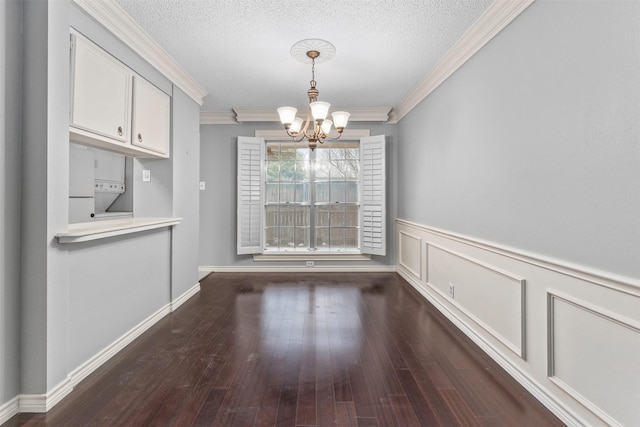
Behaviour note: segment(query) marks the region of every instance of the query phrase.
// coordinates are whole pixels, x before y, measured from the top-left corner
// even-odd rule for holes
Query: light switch
[[[201,190],[205,190],[205,183],[204,181],[200,181],[199,185],[199,189]]]
[[[151,181],[151,177],[150,170],[142,170],[142,178],[143,182],[149,182]]]

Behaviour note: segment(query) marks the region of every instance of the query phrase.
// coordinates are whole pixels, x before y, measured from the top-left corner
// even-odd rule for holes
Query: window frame
[[[359,249],[336,251],[265,251],[264,246],[265,239],[264,215],[259,215],[261,220],[251,220],[251,231],[259,226],[260,245],[252,248],[243,247],[238,239],[238,254],[251,254],[255,261],[294,260],[362,260],[371,259],[371,255],[386,256],[387,225],[386,184],[386,144],[384,135],[370,136],[369,129],[346,129],[343,135],[343,140],[360,140],[360,162],[364,159],[363,149],[373,149],[379,160],[376,167],[383,172],[368,178],[362,173],[365,165],[361,162],[361,178],[359,188],[360,231],[359,236]],[[245,143],[255,144],[260,141],[263,148],[262,152],[260,189],[264,203],[266,189],[265,163],[266,151],[263,145],[269,141],[285,141],[289,139],[284,130],[255,130],[255,137],[238,137],[238,156]],[[362,218],[365,205],[374,207],[382,218],[374,224],[373,234],[376,245],[365,243],[364,227],[366,223],[370,227],[372,223],[369,218]],[[237,219],[238,235],[246,230],[240,226],[246,218],[241,215],[242,211],[245,206],[240,197],[241,176],[243,172],[240,163],[240,157],[238,157],[238,192]],[[377,192],[375,199],[368,200],[366,195],[362,193],[365,188],[375,188]],[[263,213],[265,204],[261,203]]]
[[[360,138],[342,138],[338,141],[332,141],[319,146],[313,152],[305,153],[306,159],[302,161],[310,166],[319,161],[327,161],[333,166],[333,162],[327,156],[333,156],[333,148],[344,149],[346,144],[357,151],[358,174],[354,177],[349,178],[345,176],[343,180],[337,180],[329,174],[319,178],[314,168],[309,168],[306,181],[299,181],[295,179],[291,182],[296,188],[300,184],[308,184],[307,200],[301,202],[295,194],[292,198],[282,199],[282,184],[290,181],[283,180],[281,175],[282,167],[278,169],[278,179],[274,180],[269,178],[270,162],[277,162],[280,166],[288,161],[282,158],[282,149],[309,150],[305,144],[292,142],[290,137],[286,139],[264,140],[267,150],[265,156],[265,175],[264,179],[266,188],[264,203],[265,210],[264,232],[262,238],[264,254],[279,253],[317,252],[322,253],[360,253],[360,223],[362,216],[360,211],[362,194],[361,187],[362,178],[360,172]],[[280,224],[271,227],[268,223],[270,208],[275,208],[280,213],[283,207],[290,208],[307,207],[305,225],[284,226]],[[344,183],[345,192],[348,182],[357,183],[357,191],[350,193],[356,197],[347,202],[346,193],[343,201],[326,200],[318,198],[318,184],[323,184],[333,189],[333,183]],[[343,225],[331,225],[331,214],[329,214],[329,223],[325,225],[318,225],[318,213],[327,207],[331,211],[337,206],[344,210],[345,216],[349,208],[355,208],[355,225],[341,224]],[[268,246],[270,228],[277,229],[281,232],[293,227],[293,247]],[[298,240],[297,233],[300,228],[306,229],[306,235],[304,241],[308,244],[302,248],[297,247]],[[347,247],[346,237],[350,228],[356,237],[356,246]],[[280,190],[276,201],[271,200],[269,185],[277,184]],[[343,233],[343,246],[332,244],[332,236],[336,233]],[[328,234],[329,247],[317,246],[319,235]],[[269,144],[274,144],[278,149],[277,160],[270,160]],[[292,158],[296,170],[300,159],[296,153]],[[338,159],[346,164],[348,159]],[[294,172],[294,178],[299,175]],[[320,152],[326,153],[321,157]]]

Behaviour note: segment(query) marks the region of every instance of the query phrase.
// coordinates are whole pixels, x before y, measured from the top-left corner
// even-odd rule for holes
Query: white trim
[[[347,108],[332,108],[332,111],[344,110],[350,112],[350,122],[359,122],[363,121],[380,122],[387,122],[391,111],[391,107],[351,107]],[[236,115],[236,119],[238,123],[249,122],[280,122],[279,117],[275,108],[271,109],[232,108]],[[299,107],[297,111],[306,111],[306,107]]]
[[[396,219],[397,225],[404,225],[443,237],[494,253],[539,267],[551,271],[634,296],[640,297],[640,281],[627,277],[621,276],[556,259],[549,258],[508,247],[440,229],[419,224],[401,219]]]
[[[490,357],[504,369],[529,392],[567,425],[587,425],[587,423],[576,414],[554,398],[536,381],[512,363],[509,357],[498,350],[473,328],[461,319],[447,306],[440,301],[438,297],[430,293],[430,289],[426,289],[414,278],[410,272],[399,266],[396,272],[401,276],[420,294],[433,305],[448,319],[466,335]]]
[[[255,137],[260,137],[266,140],[288,140],[292,138],[287,135],[285,129],[276,129],[274,130],[255,130]],[[361,138],[370,136],[370,129],[345,129],[341,137],[342,140],[353,140]]]
[[[275,108],[271,109],[261,109],[239,108],[233,108],[238,123],[251,122],[279,122],[279,116]]]
[[[626,328],[640,335],[640,324],[636,321],[620,315],[611,311],[560,292],[551,290],[547,292],[548,309],[547,316],[548,325],[547,344],[548,352],[547,356],[548,376],[549,380],[576,400],[598,417],[610,426],[623,426],[620,423],[610,416],[598,406],[568,384],[555,374],[555,300],[559,300],[574,307],[615,324],[621,327]]]
[[[422,240],[419,236],[415,236],[411,234],[405,232],[401,230],[399,231],[398,252],[398,264],[404,268],[407,271],[414,275],[417,279],[422,280],[422,275],[421,271],[423,266],[420,266],[420,271],[416,271],[412,268],[403,262],[402,237],[406,236],[415,240],[418,241],[419,247],[419,258],[422,263],[422,246],[423,248]]]
[[[17,396],[0,406],[0,426],[11,418],[19,413],[19,396]]]
[[[19,413],[44,413],[48,411],[52,408],[71,392],[75,386],[79,381],[75,383],[72,382],[71,378],[68,377],[52,389],[52,390],[45,394],[24,394],[19,396]]]
[[[76,4],[99,23],[121,40],[136,53],[155,68],[201,106],[203,102],[203,98],[207,93],[205,89],[187,73],[187,71],[172,58],[163,47],[147,34],[141,26],[137,23],[119,6],[115,0],[72,0]]]
[[[493,273],[505,277],[519,286],[520,294],[520,343],[517,345],[509,340],[470,311],[429,282],[425,283],[431,288],[451,304],[508,348],[518,356],[526,361],[526,354],[525,350],[526,340],[526,330],[525,326],[526,318],[526,280],[505,270],[496,267],[440,245],[427,241],[427,251],[430,246],[447,253],[485,269]]]
[[[319,253],[311,251],[306,252],[288,253],[270,254],[272,253],[254,254],[253,257],[254,261],[260,262],[267,261],[347,261],[366,261],[371,260],[371,255],[367,254],[342,252],[343,253]]]
[[[155,229],[174,226],[181,222],[183,218],[175,217],[162,218],[146,217],[130,217],[125,218],[85,223],[70,224],[67,231],[56,234],[58,241],[63,244],[77,243],[106,238],[139,232]]]
[[[158,310],[105,348],[79,367],[72,371],[69,375],[69,380],[73,387],[114,356],[125,347],[164,317],[171,312],[169,303]]]
[[[210,273],[218,272],[223,273],[232,273],[239,272],[243,273],[252,272],[303,272],[307,273],[326,272],[342,272],[346,273],[357,272],[396,272],[396,266],[377,265],[375,266],[323,266],[305,267],[283,266],[199,266],[199,274],[203,277]]]
[[[47,394],[23,394],[19,396],[19,413],[43,413],[47,412]],[[68,385],[68,381],[65,379],[64,385]],[[73,390],[67,387],[67,393]]]
[[[75,388],[75,386],[114,356],[160,320],[173,311],[199,291],[200,287],[199,283],[171,302],[162,307],[84,363],[70,373],[65,379],[46,394],[25,394],[18,396],[17,413],[44,413],[48,411],[58,403]],[[6,410],[3,406],[0,410],[0,425],[2,421],[3,411],[12,411],[16,408],[11,407]]]
[[[170,311],[173,312],[177,309],[189,299],[200,291],[200,286],[199,281],[191,288],[175,299],[170,303]]]
[[[441,84],[530,5],[535,0],[495,0],[487,9],[420,82],[391,112],[389,122],[393,124],[398,122]]]
[[[350,112],[349,122],[362,122],[366,121],[371,122],[387,122],[391,113],[392,109],[391,107],[348,107],[343,110]]]
[[[200,125],[223,124],[238,124],[235,113],[232,111],[201,111],[200,114]]]
[[[525,282],[525,278],[516,275],[507,271],[478,260],[451,249],[445,247],[439,244],[427,241],[427,246],[431,246],[441,250],[457,257],[464,260],[468,261],[481,267],[494,273],[504,276],[504,277],[520,284],[522,284]]]

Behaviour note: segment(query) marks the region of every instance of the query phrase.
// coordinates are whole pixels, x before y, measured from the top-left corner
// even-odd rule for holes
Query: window
[[[363,138],[359,141],[345,141],[327,142],[312,152],[305,144],[288,141],[265,141],[261,138],[240,137],[238,143],[238,254],[275,253],[306,253],[312,251],[338,253],[365,253],[385,255],[385,181],[384,136]]]
[[[359,249],[359,142],[328,142],[311,151],[305,146],[291,142],[266,142],[266,185],[265,250],[292,251],[326,250],[339,252]]]

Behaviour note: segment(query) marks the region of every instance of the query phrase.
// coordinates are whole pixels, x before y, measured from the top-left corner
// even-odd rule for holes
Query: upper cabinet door
[[[131,139],[132,144],[138,147],[158,153],[164,157],[168,157],[170,153],[170,97],[144,79],[136,75],[134,77],[133,92],[133,129]]]
[[[71,126],[123,143],[128,143],[130,135],[130,107],[132,74],[130,70],[103,50],[82,36],[75,34],[74,38],[72,58],[71,111]]]

